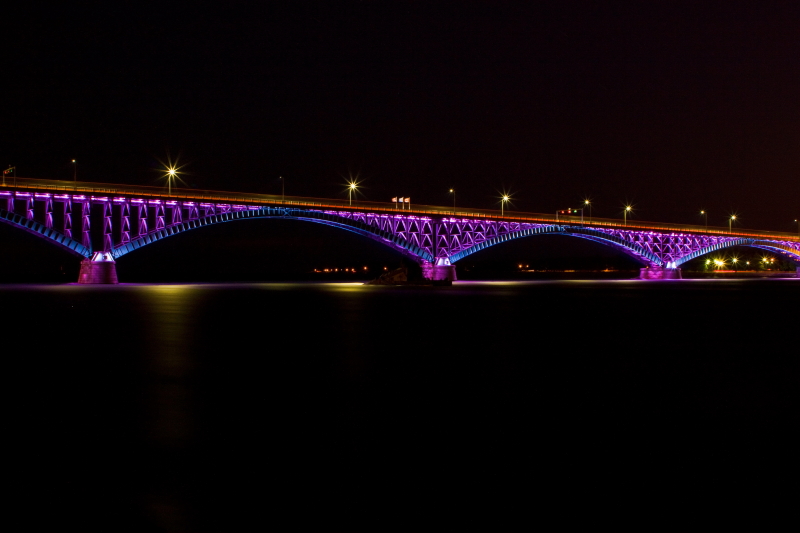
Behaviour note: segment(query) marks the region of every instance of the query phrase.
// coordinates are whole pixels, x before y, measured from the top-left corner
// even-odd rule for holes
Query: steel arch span
[[[769,241],[747,238],[733,238],[714,243],[695,250],[681,257],[674,262],[675,268],[691,260],[713,252],[718,251],[737,246],[757,248],[780,254],[788,260],[800,266],[800,245],[791,242]]]
[[[449,261],[453,263],[478,251],[506,241],[543,234],[552,234],[577,237],[609,246],[631,257],[638,262],[644,265],[653,264],[659,266],[664,266],[663,262],[655,253],[631,239],[626,239],[620,236],[606,233],[591,228],[553,225],[534,227],[522,227],[510,230],[506,232],[501,231],[495,236],[468,248],[463,249],[449,257]]]
[[[19,194],[2,199],[11,210],[0,209],[0,221],[33,234],[65,249],[74,255],[97,262],[112,262],[137,249],[175,235],[210,225],[239,220],[262,218],[290,219],[323,224],[370,238],[420,263],[432,262],[434,258],[429,252],[417,245],[427,239],[426,235],[431,226],[430,219],[387,215],[347,217],[336,211],[216,203],[151,200],[128,198],[88,197],[83,195]],[[91,206],[100,204],[101,208],[99,216],[102,230],[102,243],[92,243]],[[58,215],[54,217],[54,206],[63,203]],[[44,221],[34,220],[43,211]],[[19,210],[20,199],[25,200],[24,208]],[[54,228],[60,218],[61,231]],[[36,201],[40,209],[33,209]],[[78,214],[72,215],[75,207]]]
[[[413,243],[403,239],[397,235],[366,224],[341,217],[334,213],[315,210],[308,210],[288,208],[254,207],[248,209],[227,211],[218,213],[209,214],[190,220],[174,223],[131,240],[111,249],[112,258],[117,259],[141,247],[184,232],[210,225],[239,220],[275,218],[296,220],[317,223],[341,229],[370,238],[418,261],[432,261],[432,257]]]
[[[712,252],[736,246],[746,246],[768,250],[780,254],[800,267],[800,243],[786,240],[771,240],[735,237],[730,236],[630,230],[617,228],[596,228],[568,225],[546,225],[477,221],[460,221],[458,229],[448,231],[453,234],[474,233],[467,244],[463,244],[465,240],[445,243],[441,250],[449,249],[456,252],[446,258],[450,263],[454,263],[475,252],[509,240],[544,234],[555,234],[582,238],[611,247],[627,255],[648,268],[677,271],[682,264],[690,260]],[[485,226],[496,224],[495,231],[488,231]]]
[[[81,257],[89,258],[100,252],[108,259],[117,259],[137,249],[165,238],[209,225],[238,220],[261,218],[293,219],[317,223],[346,230],[370,238],[420,262],[433,261],[433,256],[418,244],[424,241],[431,226],[430,219],[386,215],[346,216],[336,211],[279,207],[251,206],[238,204],[91,196],[17,193],[0,199],[9,209],[0,209],[0,220],[56,244]],[[92,243],[92,205],[101,205],[100,214],[93,213],[99,220],[102,231],[102,243]],[[60,218],[60,231],[55,228],[56,218]],[[43,221],[34,220],[44,212]],[[21,201],[25,201],[23,209],[19,209]],[[40,209],[33,209],[36,202]],[[58,202],[63,206],[57,210]]]

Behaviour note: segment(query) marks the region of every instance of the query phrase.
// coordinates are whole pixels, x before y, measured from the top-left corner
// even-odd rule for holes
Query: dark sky
[[[634,202],[638,219],[698,224],[701,207],[711,211],[709,224],[725,225],[728,213],[738,212],[744,226],[791,232],[800,204],[800,2],[400,2],[222,2],[204,7],[138,2],[57,3],[4,10],[0,164],[15,164],[21,176],[71,179],[71,159],[78,158],[81,180],[146,184],[157,180],[157,160],[181,154],[189,184],[199,188],[280,193],[279,174],[287,177],[287,194],[341,198],[346,175],[360,175],[369,200],[387,200],[396,193],[410,196],[414,203],[448,204],[450,187],[456,187],[460,206],[492,207],[500,190],[513,191],[516,209],[546,213],[577,204],[586,194],[595,200],[594,216],[618,216],[625,201]]]

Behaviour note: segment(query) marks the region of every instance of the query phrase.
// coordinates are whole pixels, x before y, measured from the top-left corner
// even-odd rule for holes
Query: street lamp
[[[163,174],[162,178],[166,178],[168,187],[168,195],[172,195],[171,188],[172,190],[173,181],[182,181],[179,174],[185,173],[181,170],[187,165],[180,165],[178,158],[174,161],[168,155],[166,163],[159,161],[163,167]]]
[[[173,167],[167,168],[168,195],[169,196],[171,196],[171,185],[177,174],[177,169]]]
[[[729,233],[732,233],[732,224],[737,218],[737,216],[735,215],[731,215],[729,219]]]
[[[795,219],[794,221],[798,226],[798,238],[800,238],[800,219]]]
[[[349,205],[352,206],[352,193],[357,189],[357,185],[354,181],[349,183],[348,191],[349,201]]]
[[[282,204],[286,203],[285,202],[285,181],[283,177],[281,176],[279,176],[280,181],[281,179],[282,193]]]
[[[453,213],[455,217],[456,211],[456,199],[455,190],[451,188],[449,192],[453,195],[453,206],[454,208]]]
[[[627,219],[628,213],[632,211],[632,206],[628,205],[624,207],[624,225],[627,226]]]
[[[501,217],[505,216],[504,215],[504,209],[505,203],[509,201],[510,199],[511,198],[507,195],[503,195],[502,197],[501,206]]]
[[[587,206],[588,206],[589,212],[589,222],[591,225],[592,221],[592,205],[590,200],[589,199],[585,199],[584,201],[584,205]]]
[[[700,214],[704,216],[705,222],[705,227],[706,233],[708,230],[708,217],[707,219],[708,214],[706,210],[702,210],[701,209]]]
[[[75,183],[77,180],[77,163],[75,159],[73,159],[72,162],[74,167],[73,180]]]

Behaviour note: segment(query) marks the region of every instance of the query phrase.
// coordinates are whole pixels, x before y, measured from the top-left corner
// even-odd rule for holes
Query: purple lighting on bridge
[[[247,218],[285,218],[309,221],[352,231],[380,242],[420,263],[426,276],[436,279],[455,279],[454,264],[473,253],[510,240],[544,234],[572,236],[612,247],[630,256],[646,267],[642,275],[650,279],[679,277],[678,271],[684,262],[706,254],[734,246],[748,246],[773,251],[800,265],[800,243],[793,237],[743,236],[676,232],[672,230],[654,231],[650,228],[639,230],[616,227],[527,222],[512,220],[443,216],[439,218],[415,214],[399,214],[315,209],[307,207],[264,206],[171,199],[146,199],[122,196],[106,197],[62,194],[18,192],[15,197],[11,191],[0,191],[6,199],[0,212],[0,220],[45,238],[88,260],[101,252],[114,259],[164,238],[211,224]],[[100,230],[101,241],[93,243],[90,229],[94,226]],[[63,205],[63,216],[53,217],[55,201]],[[91,209],[91,203],[104,205],[102,212]],[[34,209],[34,202],[42,205],[44,209]]]

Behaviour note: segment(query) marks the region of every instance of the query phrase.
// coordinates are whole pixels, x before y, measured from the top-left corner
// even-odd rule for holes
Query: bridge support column
[[[682,279],[681,270],[680,268],[671,268],[652,265],[648,267],[640,269],[640,279],[647,280],[681,279]]]
[[[799,278],[800,278],[800,267],[797,267],[796,272],[796,277]]]
[[[457,279],[456,274],[456,269],[455,265],[450,264],[449,260],[445,259],[437,259],[436,264],[425,262],[421,265],[423,277],[427,280],[431,280],[436,284],[448,284]]]
[[[91,258],[82,261],[78,281],[79,284],[117,284],[118,280],[116,272],[116,264],[109,252],[95,252]]]

